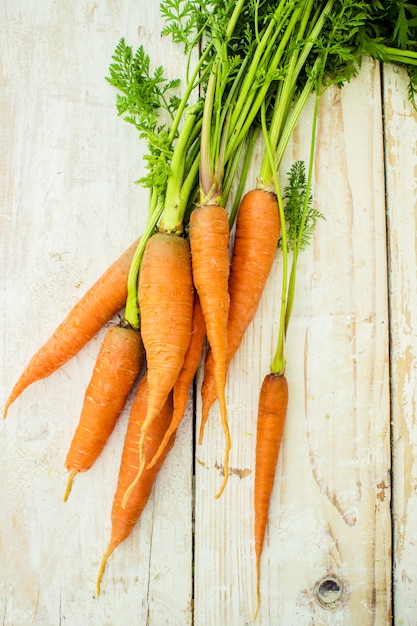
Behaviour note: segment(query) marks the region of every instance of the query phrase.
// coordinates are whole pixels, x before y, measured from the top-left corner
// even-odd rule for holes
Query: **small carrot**
[[[189,245],[185,239],[177,235],[159,232],[150,238],[145,249],[139,279],[139,303],[141,319],[141,334],[146,354],[148,374],[149,394],[147,413],[142,428],[142,432],[139,443],[139,449],[141,461],[138,479],[145,466],[145,456],[144,451],[146,438],[153,421],[161,411],[169,394],[173,387],[183,366],[184,358],[190,342],[194,299]]]
[[[129,536],[140,517],[149,499],[155,480],[168,453],[174,445],[175,432],[171,437],[167,446],[156,464],[150,469],[145,469],[135,486],[128,501],[125,504],[125,493],[134,480],[139,469],[139,462],[138,447],[142,427],[147,411],[149,391],[147,374],[145,374],[138,387],[131,409],[121,460],[117,486],[114,497],[111,514],[111,537],[107,548],[101,561],[96,587],[97,596],[99,595],[101,582],[107,560],[116,548]],[[145,440],[145,455],[151,458],[154,456],[164,436],[172,417],[173,408],[172,399],[171,392],[161,412],[154,420]]]
[[[280,233],[280,222],[276,194],[260,189],[256,189],[247,193],[242,200],[237,216],[234,242],[229,281],[230,307],[227,328],[227,352],[226,365],[229,366],[241,343],[242,339],[256,312],[268,277],[272,268]],[[216,398],[216,387],[214,377],[214,362],[213,355],[210,350],[206,356],[202,389],[202,416],[198,443],[202,442],[205,425],[207,421],[210,409]]]
[[[173,389],[173,401],[174,409],[171,423],[157,452],[147,467],[149,470],[157,462],[169,441],[171,436],[177,429],[183,417],[188,399],[189,389],[198,367],[201,358],[202,350],[205,338],[205,324],[197,292],[194,296],[194,303],[191,340],[184,359],[184,363]]]
[[[141,369],[143,357],[143,348],[140,334],[138,330],[118,325],[110,328],[105,334],[94,368],[91,379],[86,391],[79,422],[75,432],[66,457],[65,467],[70,472],[64,498],[65,502],[68,497],[73,479],[77,473],[89,470],[102,451],[115,426],[117,420],[123,408]]]
[[[254,497],[255,523],[254,535],[255,539],[256,570],[257,582],[257,613],[259,608],[260,600],[260,561],[263,548],[265,534],[271,496],[287,410],[288,400],[288,388],[287,381],[284,375],[268,374],[264,379],[260,393],[258,411]]]
[[[131,262],[139,241],[137,240],[114,262],[77,303],[47,341],[35,354],[31,359],[12,390],[6,402],[3,414],[4,419],[10,406],[30,384],[47,377],[56,371],[74,356],[96,335],[98,331],[124,307],[127,295],[127,278]]]
[[[218,205],[202,205],[193,210],[190,217],[190,241],[193,278],[200,300],[205,322],[208,341],[213,355],[214,365],[214,376],[217,396],[219,400],[221,419],[226,440],[224,466],[224,480],[216,497],[220,496],[224,489],[228,478],[228,465],[229,453],[231,445],[229,428],[227,421],[227,412],[225,396],[227,350],[227,324],[230,303],[228,287],[229,269],[229,257],[228,253],[229,235],[229,224],[227,214],[224,208]]]

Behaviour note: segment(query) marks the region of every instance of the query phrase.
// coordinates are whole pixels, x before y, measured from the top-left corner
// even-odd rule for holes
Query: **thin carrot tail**
[[[140,438],[138,446],[139,462],[139,467],[136,475],[134,479],[128,487],[126,491],[121,504],[122,508],[126,508],[129,499],[133,491],[138,484],[146,467],[145,442],[146,437],[148,433],[141,432]]]
[[[147,463],[146,468],[148,470],[152,468],[158,461],[165,450],[170,441],[171,437],[176,431],[183,417],[187,400],[188,400],[188,388],[187,390],[187,394],[185,402],[181,402],[180,406],[175,406],[175,386],[174,388],[174,410],[171,422],[160,444],[158,449],[152,459]]]
[[[257,559],[256,568],[256,581],[257,579],[256,586],[256,607],[253,619],[255,621],[257,619],[260,607],[260,600],[261,602],[260,593],[260,573],[259,569],[260,567],[260,563]]]
[[[72,483],[74,478],[78,473],[79,469],[72,469],[70,473],[69,474],[67,483],[63,498],[63,500],[64,504],[67,500],[69,496],[72,487]]]
[[[100,563],[99,570],[96,582],[96,597],[100,596],[101,590],[101,583],[104,573],[107,562],[110,556],[114,551],[119,544],[119,542],[111,541],[105,553],[104,554]]]
[[[221,422],[225,438],[224,467],[224,474],[223,481],[219,490],[215,497],[218,498],[222,495],[228,480],[229,474],[229,457],[231,446],[231,440],[227,417],[227,410],[225,394],[226,374],[226,367],[224,363],[224,367],[220,369],[220,372],[217,372],[216,381],[217,394],[219,403]]]
[[[202,407],[201,412],[202,413],[199,434],[198,442],[201,446],[203,440],[205,427],[209,417],[209,412],[217,397],[215,380],[214,375],[214,362],[211,350],[209,350],[206,356],[204,368],[204,377],[201,392]]]

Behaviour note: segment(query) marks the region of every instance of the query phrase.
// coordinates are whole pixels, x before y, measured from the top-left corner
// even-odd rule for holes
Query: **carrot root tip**
[[[116,546],[114,545],[110,544],[103,556],[101,561],[97,578],[96,583],[96,597],[100,596],[101,590],[101,582],[105,569],[108,559],[114,550]]]
[[[145,468],[144,442],[140,446],[140,460],[139,469],[136,476],[133,481],[127,489],[123,498],[121,506],[124,510],[126,508],[128,500],[132,492],[138,483],[140,479]]]
[[[78,472],[77,468],[70,471],[66,487],[63,498],[63,500],[64,504],[67,500],[69,496],[71,490],[72,484],[74,478]]]

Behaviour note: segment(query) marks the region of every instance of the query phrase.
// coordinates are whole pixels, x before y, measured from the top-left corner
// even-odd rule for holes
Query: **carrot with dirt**
[[[135,485],[127,502],[125,498],[126,491],[135,479],[139,469],[139,458],[138,451],[143,422],[146,417],[149,394],[148,380],[146,372],[137,389],[130,413],[120,465],[118,480],[111,511],[111,534],[109,543],[101,561],[97,580],[96,589],[97,596],[100,595],[101,582],[108,559],[117,547],[130,535],[139,519],[150,497],[155,480],[166,457],[174,445],[175,433],[171,436],[168,444],[165,448],[158,461],[151,469],[144,469],[140,479]],[[153,458],[165,434],[171,420],[173,411],[172,393],[170,393],[164,406],[154,420],[145,440],[145,453],[147,457]]]
[[[49,376],[61,367],[74,356],[125,306],[127,294],[127,280],[129,268],[139,243],[138,239],[119,257],[93,285],[77,303],[47,341],[35,354],[31,359],[12,390],[5,405],[3,416],[5,418],[10,406],[28,386],[37,381]]]
[[[194,304],[191,337],[189,346],[184,358],[184,363],[173,389],[173,404],[174,408],[173,413],[172,420],[161,444],[153,459],[148,463],[147,468],[153,467],[163,453],[169,441],[171,436],[177,429],[183,417],[187,403],[189,394],[189,390],[201,359],[202,351],[206,334],[204,319],[198,296],[195,292],[194,299]]]
[[[143,349],[140,332],[129,327],[118,325],[110,328],[106,333],[100,348],[89,385],[86,390],[81,415],[66,457],[65,466],[69,474],[64,500],[67,500],[75,474],[89,470],[101,453],[113,430],[141,370],[143,358]]]

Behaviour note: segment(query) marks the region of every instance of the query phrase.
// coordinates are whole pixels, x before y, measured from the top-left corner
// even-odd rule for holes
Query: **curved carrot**
[[[184,363],[173,389],[173,399],[174,409],[171,423],[157,452],[147,467],[149,469],[157,462],[169,441],[171,436],[177,429],[183,417],[188,399],[189,389],[197,370],[200,360],[206,332],[203,314],[197,293],[195,293],[192,326],[192,331],[190,343],[184,359]]]
[[[79,352],[97,333],[100,329],[118,313],[125,306],[127,295],[127,279],[130,265],[139,241],[137,240],[114,262],[77,303],[43,346],[34,354],[12,390],[6,402],[2,418],[6,418],[8,408],[29,385],[52,374]]]
[[[152,422],[160,412],[182,369],[184,358],[190,342],[193,307],[193,289],[189,243],[178,235],[158,232],[150,238],[145,249],[139,279],[139,303],[141,319],[141,334],[146,353],[149,390],[147,413],[143,424],[139,447],[141,461],[138,479],[145,466],[144,445]]]
[[[128,502],[124,505],[125,494],[137,474],[139,467],[139,460],[138,449],[141,430],[147,411],[149,388],[146,373],[139,385],[131,408],[120,465],[118,481],[111,512],[111,535],[109,543],[101,562],[96,587],[98,596],[100,592],[100,586],[106,563],[109,557],[115,549],[119,545],[129,536],[142,513],[150,496],[154,482],[167,455],[174,445],[175,433],[171,436],[168,444],[158,462],[150,469],[145,469],[132,492]],[[161,412],[154,420],[145,440],[145,454],[152,458],[155,454],[161,442],[172,417],[173,406],[172,401],[172,394],[171,392]]]
[[[69,494],[74,476],[79,472],[88,471],[102,451],[115,426],[117,420],[123,408],[141,369],[143,357],[143,348],[140,334],[138,330],[120,326],[113,326],[105,334],[94,368],[91,379],[86,391],[79,422],[75,432],[66,457],[65,466],[70,473],[64,497],[65,502]]]
[[[228,467],[229,452],[231,445],[229,429],[227,421],[227,412],[225,396],[227,348],[227,324],[230,303],[228,290],[229,264],[228,246],[229,242],[229,225],[227,213],[223,207],[216,205],[202,205],[193,210],[190,217],[190,241],[193,278],[200,300],[206,326],[206,333],[214,361],[214,376],[217,396],[219,400],[221,419],[226,441],[224,467],[224,480],[216,497],[220,496],[223,491],[227,481],[229,472]]]
[[[235,235],[229,281],[230,305],[227,328],[227,349],[226,366],[228,367],[239,347],[243,337],[257,310],[265,285],[273,264],[280,234],[280,223],[277,199],[275,194],[259,189],[248,192],[243,198],[237,215]],[[216,388],[214,376],[214,362],[213,355],[210,350],[206,356],[202,389],[202,416],[198,443],[202,442],[205,425],[207,421],[210,409],[216,399]]]
[[[264,379],[260,394],[258,410],[256,454],[254,493],[255,527],[254,531],[255,541],[256,568],[257,584],[257,613],[259,608],[260,598],[259,584],[260,580],[260,561],[262,553],[271,496],[282,436],[284,428],[288,402],[288,388],[287,381],[284,375],[269,374]]]

